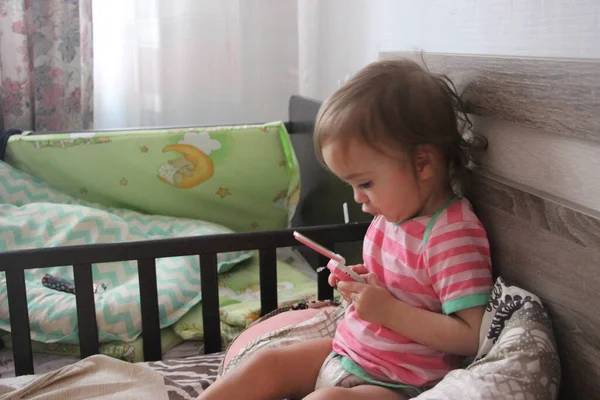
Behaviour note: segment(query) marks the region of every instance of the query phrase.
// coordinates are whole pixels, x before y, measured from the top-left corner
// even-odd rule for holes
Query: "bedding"
[[[146,214],[165,215],[213,222],[237,231],[253,231],[285,228],[292,217],[300,195],[300,176],[297,162],[286,127],[281,121],[257,125],[181,128],[75,133],[33,134],[28,132],[10,137],[7,147],[6,161],[13,166],[39,178],[65,193],[108,207],[133,209]]]
[[[0,161],[0,230],[0,251],[47,247],[142,240],[225,233],[233,233],[231,229],[217,224],[196,220],[144,214],[125,209],[105,207],[64,194],[37,179]],[[120,341],[129,342],[137,338],[141,331],[139,285],[135,260],[93,265],[94,283],[103,288],[95,296],[100,342]],[[73,280],[72,267],[59,266],[51,268],[31,269],[25,272],[32,339],[42,342],[78,343],[75,296],[71,293],[47,287],[43,280],[48,275]],[[201,300],[199,265],[198,257],[183,256],[157,259],[156,264],[161,329],[172,325]],[[250,250],[218,254],[218,272],[225,272],[238,263],[253,256]],[[0,330],[10,331],[8,307],[0,307]],[[6,283],[0,273],[0,304],[7,304]]]
[[[474,360],[463,368],[451,372],[432,389],[415,398],[421,400],[432,399],[556,399],[560,382],[560,365],[556,351],[551,320],[541,301],[533,294],[515,286],[509,286],[500,277],[496,282],[483,321],[479,354]],[[338,304],[333,302],[301,304],[276,310],[257,321],[257,325],[285,312],[312,307],[325,307],[323,311],[306,320],[270,331],[246,343],[236,354],[227,356],[230,361],[224,364],[225,352],[214,354],[135,364],[141,367],[148,368],[161,375],[169,399],[194,399],[220,375],[228,372],[256,350],[270,346],[283,346],[309,338],[333,336],[336,326],[343,316],[344,305],[330,308]],[[107,373],[114,374],[121,368],[120,361],[116,361]],[[5,384],[11,380],[0,380],[0,385]]]
[[[112,378],[122,381],[122,375],[124,371],[128,373],[133,372],[133,383],[137,382],[140,376],[149,377],[158,391],[158,396],[165,396],[170,400],[193,400],[209,385],[214,382],[217,370],[223,358],[223,353],[216,354],[186,357],[185,359],[173,358],[162,361],[134,364],[125,369],[122,362],[103,359],[100,361]],[[42,373],[32,376],[27,376],[14,379],[0,379],[0,387],[6,394],[15,388],[41,377]],[[74,360],[59,367],[73,371],[69,365],[77,363],[77,367],[85,366],[81,370],[85,371],[82,375],[86,378],[97,378],[97,373],[89,369],[89,365],[99,365],[97,356],[91,359],[86,359],[84,363]],[[131,393],[125,392],[121,394],[113,393],[103,393],[112,400],[122,399],[131,399]],[[90,391],[89,387],[83,396],[77,397],[68,397],[72,399],[81,398],[89,398]],[[44,371],[44,375],[50,372],[56,375],[56,369]],[[157,377],[162,378],[163,387]],[[0,390],[0,399],[5,400],[2,395]],[[62,373],[63,377],[68,374]],[[35,394],[40,395],[39,391]]]
[[[551,319],[547,311],[537,296],[516,286],[509,286],[500,276],[495,283],[494,288],[486,309],[481,330],[480,348],[477,356],[463,368],[452,371],[433,388],[416,397],[420,400],[483,399],[527,399],[552,400],[557,398],[560,384],[560,363],[555,342]],[[284,346],[313,338],[333,336],[337,325],[344,315],[344,304],[332,311],[328,309],[305,321],[276,329],[250,340],[233,354],[227,351],[225,360],[219,368],[217,375],[223,375],[235,368],[241,362],[258,350],[269,347]],[[278,311],[266,316],[256,324],[267,323],[268,318],[277,315]]]
[[[219,288],[221,331],[223,346],[227,346],[232,340],[250,324],[260,317],[259,259],[255,254],[251,259],[242,262],[232,270],[219,276]],[[278,251],[277,270],[277,283],[278,303],[280,307],[299,302],[311,300],[316,298],[316,273],[296,252],[289,249],[282,249]],[[173,326],[175,332],[184,340],[203,340],[202,302],[200,302],[178,321]]]
[[[71,399],[93,398],[98,399],[146,399],[165,400],[169,398],[162,375],[151,369],[139,365],[127,363],[101,355],[94,355],[76,363],[42,375],[31,375],[6,379],[0,382],[0,400],[31,398],[38,400],[48,400],[60,398]]]
[[[251,258],[239,264],[233,269],[219,275],[219,290],[221,321],[221,334],[223,346],[227,346],[243,329],[258,318],[260,313],[259,268],[258,257],[254,253]],[[310,300],[316,297],[316,273],[297,251],[290,248],[280,248],[277,253],[278,301],[280,306]],[[163,359],[169,357],[178,358],[183,355],[175,353],[175,349],[180,348],[185,344],[192,343],[196,354],[203,352],[203,341],[202,301],[200,301],[179,320],[169,327],[161,330],[161,338]],[[37,368],[48,368],[59,365],[63,362],[70,363],[79,359],[79,344],[32,341],[32,350],[37,358],[41,358],[40,364],[34,360],[36,374],[40,372]],[[114,341],[100,344],[100,354],[120,359],[129,362],[143,362],[143,342],[141,336],[130,342]],[[12,343],[8,334],[3,337],[8,348],[4,353],[0,353],[0,376],[10,374],[12,370]],[[50,365],[46,362],[48,355],[54,356]]]
[[[519,399],[552,400],[558,397],[561,378],[560,363],[550,316],[537,296],[518,287],[507,285],[503,279],[499,277],[487,307],[482,328],[483,338],[476,360],[465,368],[452,371],[432,389],[415,398],[420,400],[483,399]]]
[[[80,360],[78,353],[74,352],[66,353],[54,352],[37,352],[34,345],[34,351],[33,358],[35,375],[38,375],[53,371],[68,365],[76,363]],[[178,340],[173,343],[179,343],[163,353],[163,360],[171,360],[182,359],[196,356],[203,353],[203,342],[195,340],[184,341]],[[0,378],[15,377],[15,369],[12,349],[6,348],[0,351]],[[132,361],[131,359],[120,357],[115,357],[123,361]],[[101,354],[115,358],[114,354],[101,353]],[[133,362],[143,362],[139,356]],[[171,338],[177,337],[171,329]],[[163,351],[168,347],[163,341]],[[103,347],[113,345],[111,344],[101,346],[101,352]],[[142,348],[140,344],[139,349]]]

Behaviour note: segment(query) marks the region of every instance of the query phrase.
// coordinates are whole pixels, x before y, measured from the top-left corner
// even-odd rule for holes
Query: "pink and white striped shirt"
[[[381,216],[375,217],[366,234],[363,247],[363,260],[367,269],[375,274],[394,297],[410,305],[436,312],[451,314],[464,309],[487,304],[492,287],[491,263],[486,232],[467,199],[458,199],[432,217],[417,217],[400,224],[389,223]],[[435,382],[457,366],[460,361],[458,356],[437,351],[415,342],[381,325],[369,323],[359,319],[351,304],[338,328],[333,343],[333,351],[348,357],[374,379],[378,380],[405,384],[419,387]]]

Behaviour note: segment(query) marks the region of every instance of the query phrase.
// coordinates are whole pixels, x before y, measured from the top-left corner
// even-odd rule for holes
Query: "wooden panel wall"
[[[600,314],[597,310],[600,300],[600,116],[600,61],[594,61],[491,57],[467,55],[427,54],[423,58],[431,71],[446,73],[463,92],[475,121],[475,130],[487,136],[490,142],[490,148],[483,168],[475,172],[472,198],[477,211],[489,233],[495,273],[541,297],[551,312],[563,368],[560,399],[591,399],[600,397]],[[385,53],[382,58],[406,57],[419,61],[422,55],[413,53]]]
[[[453,54],[398,52],[381,54],[381,58],[407,57],[420,62],[422,57],[429,69],[434,72],[444,73],[451,77],[466,101],[469,112],[480,117],[474,121],[484,126],[475,128],[485,133],[492,144],[483,164],[485,170],[503,176],[600,213],[600,172],[599,168],[600,146],[600,60],[562,59],[515,57],[495,57]]]

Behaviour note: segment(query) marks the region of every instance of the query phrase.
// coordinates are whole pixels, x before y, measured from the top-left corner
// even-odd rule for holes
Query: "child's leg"
[[[352,388],[332,387],[320,389],[305,397],[304,400],[362,400],[364,399],[369,400],[373,399],[382,400],[406,400],[409,398],[393,390],[379,386],[369,385],[360,385]]]
[[[279,399],[287,397],[302,398],[314,390],[316,380],[322,364],[332,350],[331,338],[310,340],[287,346],[259,351],[230,372],[224,375],[211,385],[199,396],[198,400],[219,399],[259,400],[272,399]]]

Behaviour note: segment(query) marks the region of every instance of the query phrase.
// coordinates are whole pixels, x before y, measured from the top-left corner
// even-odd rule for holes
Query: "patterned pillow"
[[[560,364],[550,318],[539,298],[532,294],[515,286],[508,286],[502,278],[498,278],[484,316],[481,333],[486,333],[475,361],[465,368],[452,371],[432,389],[415,398],[420,400],[471,399],[557,399],[561,375]]]

